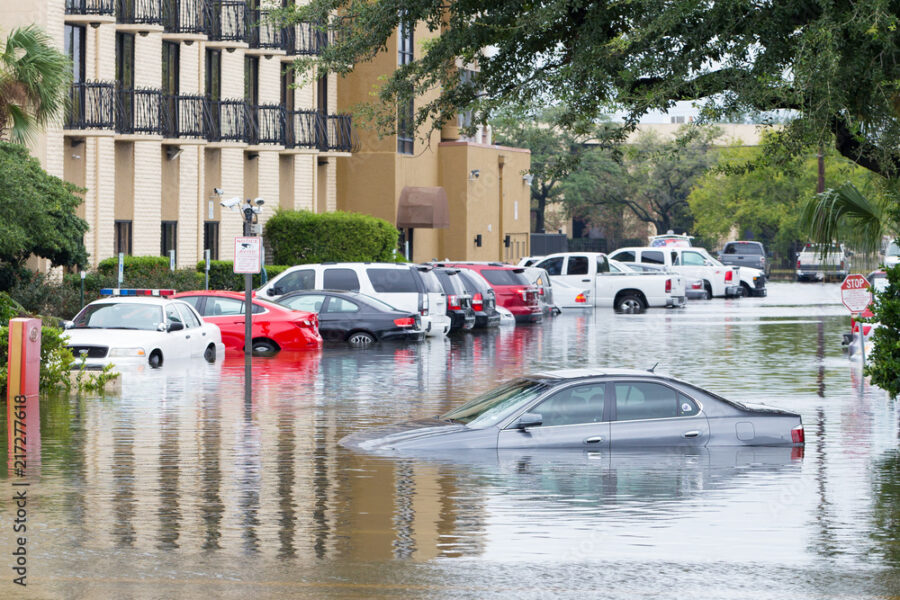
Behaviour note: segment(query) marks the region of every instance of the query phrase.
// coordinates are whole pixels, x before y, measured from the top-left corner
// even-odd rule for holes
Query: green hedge
[[[306,211],[279,210],[265,225],[265,237],[273,251],[275,263],[291,265],[326,262],[357,261],[392,262],[399,235],[399,231],[387,221],[358,213],[340,212],[317,214]]]
[[[169,272],[169,258],[161,256],[129,256],[124,257],[123,273],[126,280],[130,277],[135,277],[156,276],[163,272]],[[116,256],[101,261],[98,265],[97,270],[99,274],[116,276],[118,272],[118,257]]]
[[[216,260],[210,261],[209,282],[209,289],[220,290],[244,291],[244,279],[242,274],[237,274],[233,272],[233,261],[224,261]],[[285,270],[289,268],[289,265],[266,265],[265,267],[268,279],[271,279]],[[201,288],[203,281],[205,265],[204,260],[197,263],[196,271],[200,274]],[[253,287],[257,288],[261,286],[261,274],[253,274]]]

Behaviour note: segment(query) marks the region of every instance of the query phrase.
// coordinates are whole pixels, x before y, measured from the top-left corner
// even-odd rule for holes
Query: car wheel
[[[252,345],[252,350],[254,354],[261,355],[270,355],[276,353],[279,349],[277,345],[270,340],[264,339],[257,340],[253,340]]]
[[[347,341],[351,346],[358,347],[362,347],[367,346],[375,342],[375,338],[371,334],[364,332],[354,332],[349,336]]]
[[[210,344],[204,351],[204,359],[208,362],[213,363],[216,359],[216,349],[214,345]]]
[[[159,368],[163,362],[163,358],[161,352],[157,351],[152,352],[149,357],[149,364],[151,368]]]
[[[711,300],[713,296],[711,285],[710,283],[705,281],[704,283],[705,295],[704,299],[707,300]]]
[[[751,295],[751,290],[750,286],[746,283],[745,282],[741,282],[742,292],[742,296],[746,297],[750,297]]]
[[[626,294],[621,296],[616,303],[616,308],[617,312],[630,314],[641,313],[647,308],[644,302],[637,294]]]

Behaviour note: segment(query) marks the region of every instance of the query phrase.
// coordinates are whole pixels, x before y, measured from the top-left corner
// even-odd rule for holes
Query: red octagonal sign
[[[842,303],[852,312],[856,313],[863,312],[872,301],[872,297],[867,279],[863,275],[857,274],[851,274],[846,277],[841,285],[841,295]]]

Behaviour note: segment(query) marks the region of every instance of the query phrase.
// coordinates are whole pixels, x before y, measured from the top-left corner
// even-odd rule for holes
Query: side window
[[[734,244],[727,244],[724,251],[725,254],[735,254],[736,252],[736,245]]]
[[[329,268],[324,271],[324,278],[323,285],[325,289],[353,291],[359,291],[360,287],[358,278],[356,273],[353,269],[339,268]]]
[[[605,256],[597,256],[597,273],[603,273],[610,272],[611,266],[608,260]],[[614,269],[617,271],[619,269]]]
[[[689,252],[687,251],[682,253],[683,264],[687,266],[704,266],[706,262],[703,256],[696,252]]]
[[[201,296],[191,296],[187,297],[183,297],[178,299],[189,304],[195,308],[199,313],[199,304],[203,297]]]
[[[641,257],[641,262],[651,264],[665,264],[664,255],[662,251],[643,251]]]
[[[279,288],[282,293],[287,293],[291,291],[302,290],[308,290],[315,289],[315,271],[311,269],[304,269],[289,273],[279,280],[274,287]]]
[[[306,295],[294,297],[287,300],[288,301],[281,302],[293,310],[300,310],[310,312],[318,313],[324,304],[325,296],[316,294],[314,295]]]
[[[588,274],[589,266],[589,259],[585,256],[569,256],[566,271],[566,275],[584,275]]]
[[[529,412],[541,414],[542,418],[542,427],[552,426],[594,423],[603,421],[603,414],[606,383],[578,386],[564,390],[552,396],[533,408]]]
[[[681,255],[677,252],[674,251],[671,253],[672,263],[675,266],[679,266],[683,264],[681,259]]]
[[[547,271],[549,275],[554,276],[561,275],[564,258],[562,257],[555,257],[544,260],[538,263],[536,266]]]
[[[218,316],[243,315],[243,302],[231,298],[219,297],[208,297],[204,314],[204,316]]]
[[[697,414],[699,410],[694,402],[671,388],[660,384],[648,382],[615,383],[616,411],[616,421],[622,421],[667,418]],[[687,405],[689,409],[685,410],[682,404]]]
[[[635,253],[634,251],[623,251],[616,254],[613,258],[620,262],[636,262]]]
[[[699,407],[693,400],[678,392],[678,416],[692,416],[699,413]]]
[[[359,306],[353,302],[339,297],[331,296],[326,313],[350,313],[359,312]]]
[[[187,328],[196,328],[202,326],[199,320],[188,306],[182,304],[178,304],[178,309],[180,313]]]
[[[165,308],[166,317],[169,322],[176,323],[184,323],[183,319],[173,304],[167,304]]]
[[[381,293],[417,293],[419,289],[414,279],[414,275],[411,269],[379,268],[367,268],[366,273],[375,291]],[[326,282],[325,289],[342,289],[358,291],[359,289],[355,271],[347,269],[326,269],[325,274]],[[352,275],[356,288],[328,286],[329,275],[333,271],[345,271]],[[437,290],[428,290],[442,293],[439,285],[425,280],[426,287],[430,283],[437,286]],[[347,274],[346,285],[350,285],[351,278]],[[423,280],[425,279],[426,273],[421,273]],[[433,277],[430,272],[426,274]]]
[[[606,264],[607,264],[609,272],[615,272],[613,273],[623,272],[620,268],[613,264],[607,262]]]

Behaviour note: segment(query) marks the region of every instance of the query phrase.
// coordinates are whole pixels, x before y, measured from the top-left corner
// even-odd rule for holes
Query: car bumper
[[[518,323],[537,323],[542,321],[543,317],[543,313],[539,310],[537,313],[519,314],[514,314],[515,321]]]
[[[451,325],[451,319],[446,315],[430,315],[422,317],[422,326],[427,337],[440,337],[444,336],[449,332]]]
[[[420,342],[424,340],[426,336],[426,332],[423,330],[407,330],[405,331],[393,331],[385,332],[380,336],[379,341],[404,342]]]
[[[457,311],[455,310],[448,313],[451,321],[450,330],[452,331],[460,329],[466,330],[471,329],[475,326],[476,318],[474,313],[465,311]]]
[[[847,276],[848,272],[847,270],[828,270],[805,268],[801,268],[796,271],[798,279],[810,279],[823,280],[831,278],[835,279],[839,278],[843,279]]]
[[[496,312],[490,314],[483,312],[475,312],[475,328],[484,328],[499,327],[501,320],[501,315]]]
[[[685,305],[686,301],[686,296],[672,296],[667,298],[666,303],[666,307],[681,307]]]
[[[742,286],[738,284],[739,285],[732,285],[726,286],[725,291],[725,297],[738,297],[743,295],[743,290]]]
[[[686,290],[686,299],[706,299],[706,292],[705,288],[700,290]]]

